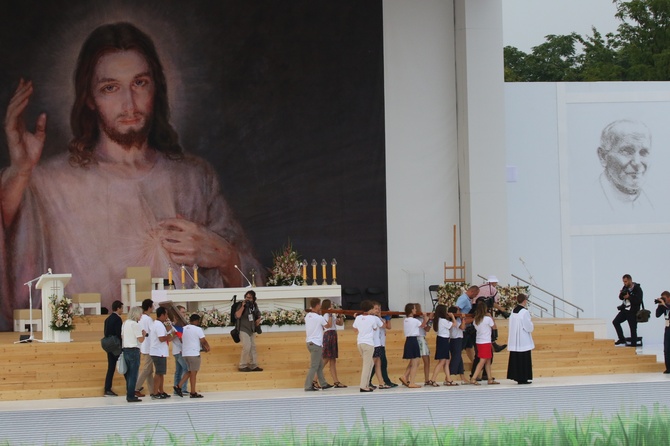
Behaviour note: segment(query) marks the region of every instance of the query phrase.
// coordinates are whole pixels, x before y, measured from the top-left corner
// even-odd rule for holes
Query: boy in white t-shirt
[[[200,326],[201,318],[196,312],[190,316],[189,320],[190,324],[183,327],[182,342],[182,356],[186,363],[188,370],[184,375],[178,385],[174,386],[174,392],[181,397],[183,397],[182,387],[186,382],[190,380],[190,398],[202,398],[203,396],[196,391],[197,374],[200,369],[201,363],[200,351],[201,347],[206,352],[210,352],[210,347],[205,337],[204,331]]]
[[[167,369],[167,358],[169,355],[168,341],[172,339],[174,330],[168,320],[166,307],[159,307],[156,311],[156,315],[157,319],[153,322],[149,336],[150,345],[149,352],[155,369],[153,393],[150,395],[152,399],[165,399],[171,397],[164,390],[163,385],[165,376]],[[169,329],[165,326],[169,324]]]
[[[323,336],[324,328],[330,328],[332,322],[327,320],[320,314],[321,308],[321,300],[317,298],[311,298],[310,303],[311,311],[306,313],[305,317],[306,337],[307,348],[310,354],[310,367],[308,371],[304,386],[304,391],[319,391],[318,387],[314,386],[313,381],[316,374],[321,389],[326,389],[334,386],[327,383],[323,371],[323,363],[322,359],[323,345]]]
[[[374,332],[382,327],[382,320],[374,314],[374,306],[371,301],[366,300],[361,303],[361,309],[366,314],[360,314],[356,316],[353,326],[358,335],[357,340],[358,349],[363,361],[360,384],[360,392],[372,392],[374,389],[368,386],[373,366],[374,342]]]

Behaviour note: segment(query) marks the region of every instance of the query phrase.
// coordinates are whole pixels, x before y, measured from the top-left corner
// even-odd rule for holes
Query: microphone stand
[[[249,284],[244,288],[252,288],[252,286],[251,282],[246,276],[240,269],[238,266],[239,265],[234,265],[234,266],[247,282]]]
[[[26,343],[31,342],[36,339],[34,339],[33,326],[32,309],[32,284],[40,279],[42,277],[41,275],[23,284],[29,287],[29,317],[30,321],[29,326],[29,330],[30,334],[28,338],[24,339],[14,342],[14,344],[21,343]]]

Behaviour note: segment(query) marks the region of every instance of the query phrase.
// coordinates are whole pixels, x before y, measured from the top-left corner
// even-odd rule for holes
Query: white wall
[[[531,275],[538,285],[582,307],[582,317],[595,317],[610,320],[616,315],[622,274],[628,273],[643,286],[646,307],[654,311],[653,299],[668,288],[666,252],[670,243],[670,198],[667,192],[667,173],[670,169],[670,127],[666,124],[670,111],[670,83],[641,83],[623,83],[533,84],[511,83],[506,85],[507,142],[508,164],[518,168],[518,182],[508,184],[510,263],[513,272],[526,279]],[[602,129],[612,121],[626,118],[640,120],[648,126],[653,137],[644,191],[652,206],[611,208],[603,195],[598,178],[603,169],[596,154]],[[639,325],[638,330],[647,343],[662,342],[663,321],[655,318],[648,323]],[[608,323],[608,335],[614,338],[614,328]],[[527,271],[519,260],[519,256],[526,262]]]
[[[409,301],[430,302],[427,291],[427,285],[441,283],[443,279],[443,262],[452,257],[452,226],[458,223],[458,205],[456,113],[456,96],[453,5],[451,1],[433,0],[427,1],[384,0],[384,12],[386,142],[387,210],[389,291],[389,304],[392,309],[401,309]]]
[[[385,86],[389,303],[391,308],[400,309],[407,301],[430,302],[427,286],[443,282],[444,263],[453,264],[453,226],[458,225],[458,262],[467,261],[467,281],[478,282],[477,274],[496,274],[506,282],[508,269],[505,169],[504,87],[502,64],[502,0],[467,1],[423,0],[409,2],[404,0],[384,0]]]

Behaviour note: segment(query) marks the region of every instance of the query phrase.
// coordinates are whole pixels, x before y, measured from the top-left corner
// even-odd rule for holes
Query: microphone
[[[240,269],[238,266],[239,265],[234,265],[234,266],[239,272],[245,280],[246,280],[248,284],[247,288],[251,288],[252,286],[251,282],[250,281],[246,276]]]
[[[294,276],[292,283],[290,286],[297,286],[295,282],[297,277],[299,276],[299,270]]]

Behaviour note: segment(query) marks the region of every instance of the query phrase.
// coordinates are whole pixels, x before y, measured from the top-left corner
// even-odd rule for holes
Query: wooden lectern
[[[42,334],[42,340],[46,342],[54,342],[54,336],[53,331],[50,327],[52,316],[52,314],[49,303],[49,297],[55,294],[59,300],[64,296],[64,288],[72,277],[72,274],[43,274],[36,284],[36,288],[41,290],[42,320],[43,331]]]

